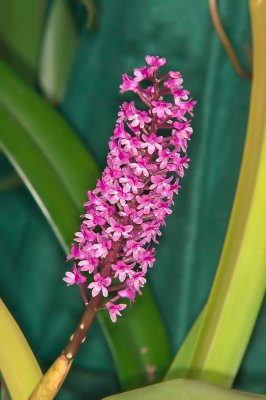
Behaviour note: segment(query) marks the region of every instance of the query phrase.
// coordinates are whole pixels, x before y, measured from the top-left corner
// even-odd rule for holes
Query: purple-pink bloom
[[[106,229],[106,233],[107,233],[112,237],[113,241],[118,241],[121,237],[128,238],[130,237],[130,232],[132,231],[133,227],[133,225],[125,225],[118,222],[113,218],[111,217],[109,220],[110,226]]]
[[[120,86],[120,89],[121,93],[131,90],[135,92],[138,90],[138,84],[134,79],[130,77],[126,74],[124,74],[122,78],[123,78],[123,82]]]
[[[146,67],[136,68],[135,67],[134,72],[135,78],[134,79],[136,82],[140,82],[145,79],[149,77],[150,75],[150,70],[149,68],[145,66]]]
[[[69,285],[84,283],[86,282],[86,278],[80,274],[76,267],[76,264],[74,264],[73,267],[72,272],[68,272],[68,270],[65,274],[65,277],[62,279]]]
[[[131,126],[133,127],[137,127],[144,128],[144,125],[150,122],[151,122],[151,118],[149,116],[147,112],[143,111],[136,110],[136,112],[131,114],[128,118],[129,121],[131,121]]]
[[[157,56],[151,56],[147,55],[145,59],[147,64],[152,67],[157,69],[164,65],[166,63],[166,59],[164,58],[160,58]]]
[[[87,288],[92,289],[92,297],[94,297],[96,296],[102,291],[103,296],[106,297],[108,296],[108,291],[107,287],[110,286],[112,280],[109,276],[105,278],[98,273],[96,275],[95,273],[94,279],[95,281],[89,284]]]
[[[126,304],[114,304],[110,302],[107,302],[106,305],[106,307],[109,312],[110,318],[113,321],[111,322],[116,322],[117,318],[117,316],[121,316],[121,315],[120,311],[126,308]]]
[[[136,264],[137,263],[130,264],[126,264],[126,263],[122,261],[118,261],[116,264],[112,264],[112,268],[115,273],[114,277],[119,279],[120,282],[124,282],[127,276],[130,277],[132,277],[133,273],[132,269]]]
[[[171,107],[172,109],[172,103],[168,103],[161,101],[153,101],[152,104],[153,108],[152,109],[152,113],[157,115],[158,118],[161,119],[172,115]]]
[[[149,155],[153,154],[156,149],[159,150],[163,149],[161,144],[163,141],[163,137],[161,136],[159,136],[153,133],[152,133],[148,135],[148,136],[144,134],[142,135],[142,139],[144,143],[141,144],[141,148],[147,148],[147,151]]]
[[[122,290],[118,291],[118,296],[121,298],[128,298],[132,303],[135,299],[136,295],[136,291],[133,287],[129,286],[128,285],[127,289]]]
[[[133,303],[137,294],[141,294],[141,288],[145,285],[147,269],[152,267],[155,261],[155,247],[161,234],[160,230],[171,211],[175,195],[180,187],[179,181],[188,166],[187,147],[192,131],[188,117],[192,116],[195,101],[188,98],[189,92],[182,88],[183,80],[180,72],[171,71],[158,77],[160,67],[164,65],[166,60],[157,56],[146,56],[147,66],[134,69],[134,79],[125,73],[120,88],[122,93],[129,90],[133,91],[144,104],[139,110],[133,101],[123,103],[119,110],[114,133],[109,142],[109,152],[107,158],[107,165],[98,181],[95,189],[88,192],[88,200],[85,204],[85,211],[79,232],[76,233],[68,260],[73,260],[73,267],[63,279],[69,285],[86,283],[91,297],[95,297],[102,293],[103,297],[109,297],[105,307],[109,312],[111,320],[115,322],[121,311],[126,308],[126,304],[115,304],[121,297]],[[143,86],[142,80],[147,80]]]

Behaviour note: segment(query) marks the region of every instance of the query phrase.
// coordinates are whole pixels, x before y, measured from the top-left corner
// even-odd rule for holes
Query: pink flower
[[[153,199],[148,195],[146,195],[138,196],[140,195],[136,196],[136,199],[139,205],[137,207],[138,210],[143,210],[144,215],[145,214],[149,214],[154,207],[155,209],[155,203]]]
[[[160,58],[157,56],[151,56],[147,55],[145,59],[146,59],[146,63],[150,66],[157,69],[162,66],[166,63],[166,59],[164,58]]]
[[[157,115],[158,118],[162,119],[168,116],[171,116],[172,114],[171,107],[172,109],[172,103],[168,103],[161,101],[153,101],[152,104],[153,106],[152,113]]]
[[[140,260],[142,271],[145,275],[148,267],[152,267],[155,261],[155,250],[154,248],[150,250],[148,250],[142,254]]]
[[[98,267],[99,263],[99,259],[97,258],[91,258],[88,260],[83,260],[78,263],[79,266],[81,271],[88,271],[90,274],[95,272],[95,269]]]
[[[156,166],[152,163],[150,162],[149,158],[140,156],[136,158],[136,162],[132,163],[129,164],[129,165],[132,169],[134,174],[137,176],[139,176],[143,174],[144,177],[149,177],[150,172],[155,172],[156,168]]]
[[[107,221],[103,218],[99,216],[94,212],[91,214],[89,213],[85,214],[85,218],[88,219],[84,221],[84,225],[85,224],[90,227],[94,227],[98,225],[104,225],[106,222]]]
[[[127,205],[126,204],[122,211],[119,211],[118,215],[124,217],[128,217],[136,224],[142,224],[143,221],[141,217],[142,217],[142,212],[140,212],[134,208],[132,208]]]
[[[143,240],[141,241],[128,240],[124,248],[126,255],[127,256],[128,256],[132,255],[134,261],[138,262],[141,256],[145,251],[145,248],[141,246],[145,244]]]
[[[129,138],[125,138],[120,140],[120,144],[124,146],[123,149],[124,150],[132,155],[137,156],[139,152],[139,149],[142,144],[143,143],[139,140],[140,139],[135,137],[131,137]]]
[[[122,261],[118,261],[116,264],[112,264],[112,268],[115,272],[115,273],[114,277],[119,279],[120,282],[124,282],[127,276],[130,277],[131,277],[133,273],[132,268],[137,264],[135,263],[134,263],[130,265],[127,264]]]
[[[172,90],[173,90],[181,88],[180,84],[181,85],[183,81],[183,80],[180,72],[176,72],[170,71],[169,74],[170,78],[166,81],[165,80],[164,85]]]
[[[110,302],[107,302],[106,305],[106,307],[109,312],[110,317],[112,321],[112,322],[116,322],[117,318],[117,316],[121,316],[121,315],[120,311],[126,308],[126,304],[114,304]]]
[[[142,189],[145,185],[139,178],[133,175],[128,175],[130,176],[126,176],[119,179],[119,181],[123,186],[123,190],[124,192],[128,192],[132,191],[135,195],[136,194],[138,193],[140,189]]]
[[[121,298],[127,298],[131,301],[129,302],[133,302],[135,299],[136,294],[136,290],[135,289],[131,287],[127,287],[127,289],[122,290],[118,291],[118,296]]]
[[[97,236],[97,241],[96,243],[92,245],[92,249],[94,252],[94,256],[96,257],[100,257],[105,258],[107,255],[111,247],[111,241],[105,238],[105,237],[98,233]]]
[[[145,79],[149,77],[150,73],[149,72],[149,68],[145,67],[140,67],[142,68],[135,68],[134,71],[135,78],[133,79],[137,82],[140,82]]]
[[[109,221],[110,226],[106,229],[106,233],[111,234],[113,241],[117,241],[118,240],[122,237],[126,238],[130,237],[129,233],[132,231],[133,227],[132,225],[125,225],[118,223],[115,219],[111,217]]]
[[[125,206],[126,205],[128,201],[132,200],[134,197],[135,196],[131,193],[123,191],[123,189],[117,182],[112,186],[115,186],[111,189],[110,189],[107,195],[107,197],[111,204],[114,204],[119,202],[122,206]]]
[[[66,276],[62,279],[69,285],[84,283],[86,282],[86,278],[80,274],[76,267],[76,264],[74,264],[73,267],[72,272],[68,272],[68,270],[65,274]]]
[[[151,118],[149,117],[147,112],[143,111],[136,110],[136,112],[128,117],[128,120],[131,121],[131,126],[133,127],[137,127],[144,128],[144,125],[150,122],[151,122]]]
[[[126,103],[125,101],[120,107],[120,111],[118,112],[118,116],[117,123],[120,123],[128,118],[131,114],[135,112],[134,102]],[[121,125],[120,128],[121,130]]]
[[[137,291],[146,284],[146,279],[144,277],[144,273],[142,272],[135,272],[131,279],[131,283],[132,282],[135,289]]]
[[[147,137],[144,133],[142,136],[144,143],[142,143],[141,147],[143,148],[147,148],[147,150],[150,155],[154,153],[156,149],[159,150],[163,149],[162,148],[161,144],[163,141],[163,137],[161,136],[157,136],[156,134],[152,133],[148,136]]]
[[[138,88],[138,83],[133,79],[126,74],[124,74],[122,78],[123,78],[123,82],[120,86],[120,92],[122,93],[131,90],[135,92],[137,92]]]
[[[95,273],[94,279],[95,281],[89,284],[87,288],[92,289],[92,297],[93,297],[97,296],[101,291],[103,295],[105,297],[109,296],[108,295],[108,292],[107,287],[110,286],[112,279],[109,277],[103,278],[98,272],[96,275]]]
[[[180,73],[171,71],[162,77],[158,76],[160,67],[164,65],[166,60],[157,56],[146,56],[147,66],[134,69],[134,79],[124,73],[121,93],[132,89],[144,104],[139,110],[133,101],[121,104],[113,136],[109,142],[109,153],[107,157],[107,165],[94,190],[88,192],[88,200],[85,204],[86,211],[80,229],[76,234],[68,260],[74,259],[72,272],[67,272],[64,280],[68,285],[86,283],[93,298],[102,293],[103,297],[111,296],[105,306],[113,323],[127,305],[114,303],[120,298],[125,298],[132,302],[145,284],[147,270],[152,267],[155,261],[155,247],[161,234],[160,230],[171,211],[174,195],[179,189],[179,177],[183,177],[185,170],[188,166],[187,145],[193,132],[186,114],[191,115],[195,102],[188,98],[189,93],[182,87],[183,80]],[[149,86],[141,84],[146,79],[150,82]],[[91,274],[94,278],[94,282],[87,282]]]
[[[156,239],[156,236],[160,235],[160,233],[159,226],[157,222],[152,221],[152,222],[143,223],[142,227],[143,231],[140,237],[143,238],[144,243],[148,243],[152,241],[152,240],[156,243],[158,243]],[[142,254],[140,258],[143,259],[143,255]]]

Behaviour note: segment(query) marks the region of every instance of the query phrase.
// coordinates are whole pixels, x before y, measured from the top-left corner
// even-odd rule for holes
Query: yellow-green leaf
[[[188,338],[177,355],[168,373],[166,378],[178,377],[182,376],[206,381],[227,387],[231,386],[237,372],[246,349],[265,293],[266,281],[266,189],[266,46],[266,1],[250,0],[253,37],[254,59],[252,91],[248,128],[240,175],[229,225],[222,253],[213,286],[204,312],[192,329]],[[183,357],[185,352],[187,359]]]
[[[12,400],[27,400],[32,391],[42,377],[42,373],[38,364],[24,336],[19,327],[4,304],[0,299],[0,371],[9,390]]]
[[[218,387],[200,382],[182,379],[177,379],[138,389],[108,397],[102,400],[245,400],[266,399],[266,396],[252,394],[250,393],[232,390],[228,390]]]

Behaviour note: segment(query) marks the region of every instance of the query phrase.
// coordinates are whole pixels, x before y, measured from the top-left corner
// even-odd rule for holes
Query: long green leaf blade
[[[67,252],[73,236],[73,229],[78,228],[78,211],[64,184],[54,170],[50,167],[45,153],[41,151],[24,128],[0,105],[0,144],[9,159],[33,195],[35,199],[51,226],[64,249]]]
[[[266,44],[265,40],[266,30],[266,0],[259,2],[250,0],[252,20],[254,55],[254,73],[248,129],[238,186],[227,234],[214,283],[201,322],[194,326],[190,335],[194,337],[193,341],[188,340],[181,348],[168,373],[167,377],[178,377],[180,372],[181,358],[180,354],[186,350],[188,354],[187,363],[182,369],[182,376],[218,384],[230,388],[235,377],[248,344],[265,292],[266,280],[266,247],[265,243],[266,231],[266,193],[265,189],[266,179],[266,120],[265,116],[266,104]]]
[[[204,311],[202,311],[194,323],[192,327],[186,337],[174,360],[171,365],[167,372],[166,377],[165,375],[164,380],[169,380],[177,378],[182,378],[187,376],[192,371],[188,370],[188,366],[190,365],[197,343],[199,333],[202,325],[204,321]]]
[[[55,172],[60,178],[70,196],[80,211],[86,198],[86,193],[87,189],[94,186],[96,178],[99,174],[99,170],[95,162],[84,146],[65,121],[53,108],[50,104],[45,101],[13,74],[11,70],[2,62],[0,62],[0,104],[12,114],[22,127],[26,130],[28,135],[35,143],[45,155]]]
[[[112,333],[112,342],[110,344],[118,370],[120,381],[123,389],[126,390],[158,382],[161,380],[171,361],[171,356],[169,346],[165,329],[161,321],[149,287],[146,286],[142,295],[127,313],[115,324],[111,322],[107,314],[101,314],[100,317],[105,329]],[[127,368],[119,367],[123,363]]]
[[[107,397],[103,400],[173,400],[243,400],[262,399],[266,399],[266,396],[232,390],[228,390],[204,383],[190,380],[180,379],[176,379],[139,389],[133,390],[128,392]]]

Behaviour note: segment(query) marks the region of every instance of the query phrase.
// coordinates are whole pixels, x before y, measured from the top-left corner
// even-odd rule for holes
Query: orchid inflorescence
[[[76,234],[69,259],[74,259],[72,272],[66,272],[65,281],[69,284],[87,285],[92,297],[100,295],[110,299],[104,306],[109,312],[111,320],[115,322],[122,309],[126,308],[126,304],[120,302],[122,298],[133,302],[137,293],[141,294],[141,289],[145,284],[147,270],[155,263],[155,250],[154,243],[158,243],[157,236],[161,235],[160,226],[165,224],[165,219],[171,212],[170,208],[173,203],[173,196],[180,187],[178,177],[183,177],[189,161],[186,153],[187,143],[192,133],[190,122],[186,117],[187,112],[191,116],[195,101],[188,98],[189,92],[183,89],[181,73],[171,71],[161,77],[156,76],[158,71],[165,63],[167,59],[156,56],[146,56],[147,66],[134,69],[134,78],[124,74],[120,92],[134,91],[145,105],[145,110],[138,109],[133,101],[121,105],[114,133],[109,142],[110,151],[107,158],[107,165],[94,190],[88,192],[88,201],[85,205],[86,211],[80,229]],[[139,84],[143,81],[147,83],[144,88]],[[93,277],[92,283],[89,274]]]

